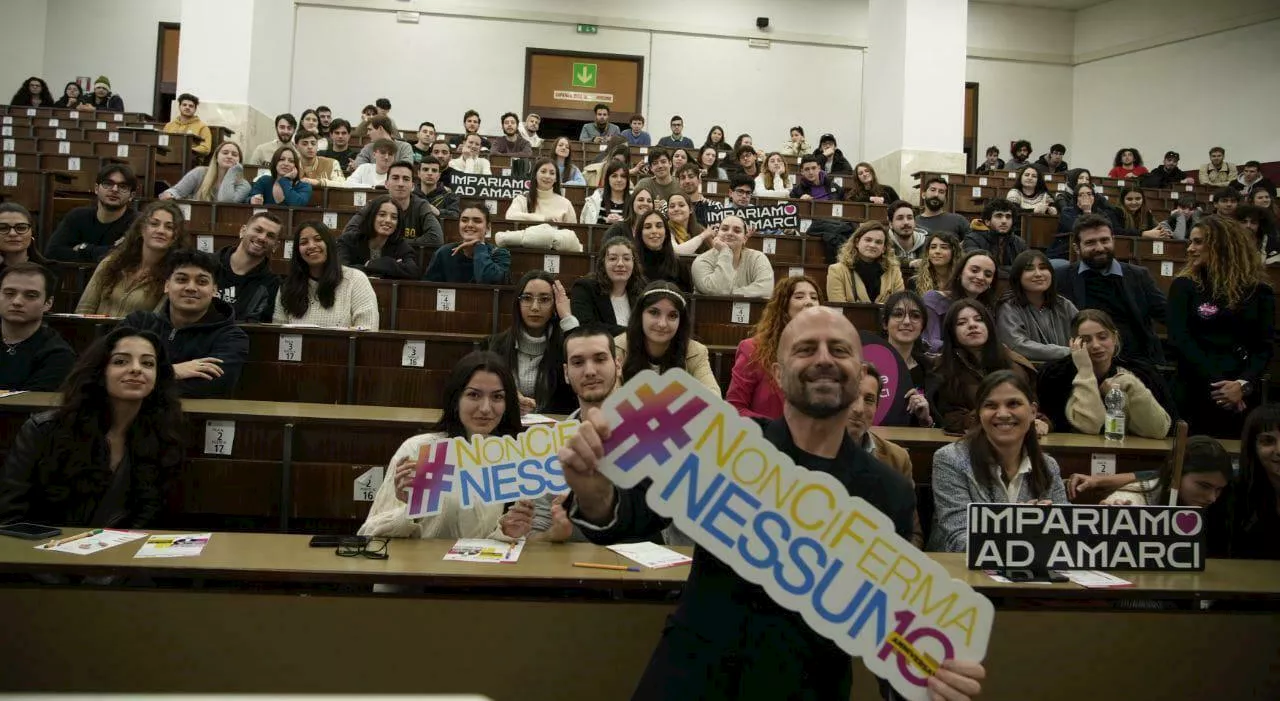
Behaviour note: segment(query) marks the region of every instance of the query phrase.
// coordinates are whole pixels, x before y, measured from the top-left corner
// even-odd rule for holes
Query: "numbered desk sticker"
[[[831,216],[834,217],[839,218],[844,216],[843,205],[838,203],[831,206]]]
[[[81,163],[81,159],[78,157],[69,157],[67,160],[67,169],[70,171],[74,171],[79,172],[82,168]]]
[[[385,466],[379,465],[377,466],[352,466],[356,471],[363,471],[354,479],[353,488],[353,501],[362,502],[372,502],[385,476]]]
[[[1166,277],[1172,277],[1174,274],[1174,263],[1171,261],[1162,261],[1160,268],[1161,276]]]
[[[323,215],[322,220],[325,226],[331,229],[336,229],[338,226],[337,212],[325,212]]]
[[[1164,242],[1160,241],[1156,241],[1152,243],[1153,254],[1158,256],[1164,254]]]
[[[157,145],[161,147],[165,147],[169,146],[169,136],[164,134],[158,136],[157,141]]]
[[[292,240],[284,242],[283,258],[287,260],[291,260],[293,256],[294,250],[294,245]]]
[[[441,312],[452,312],[456,310],[456,289],[448,288],[443,288],[436,291],[436,311]]]
[[[971,197],[976,199],[977,198],[981,198],[982,194],[982,190],[980,186],[976,186],[972,188]]]
[[[357,207],[362,207],[366,205],[367,200],[366,193],[358,191],[353,193],[353,205]]]
[[[788,273],[788,277],[802,277],[806,274],[803,267],[790,267]]]
[[[55,132],[55,138],[61,140],[67,140],[67,133],[65,129],[57,129]]]
[[[3,157],[3,164],[5,168],[12,168],[16,167],[16,155],[11,153],[6,153]]]
[[[212,235],[203,234],[197,236],[197,250],[208,253],[214,253],[214,240]]]
[[[557,275],[560,271],[560,264],[561,260],[559,254],[546,254],[544,257],[544,271]]]
[[[1116,474],[1117,457],[1116,454],[1106,453],[1092,453],[1090,465],[1091,471],[1091,475],[1112,475]]]
[[[731,312],[731,321],[735,324],[750,324],[750,303],[746,302],[733,302]]]
[[[235,422],[231,420],[207,420],[205,428],[204,454],[230,456],[233,452],[235,433]]]
[[[113,132],[108,133],[108,143],[118,143],[120,138],[119,132]],[[100,129],[105,127],[104,124]]]
[[[762,239],[762,251],[767,255],[776,254],[777,242],[774,237],[766,237]]]
[[[285,362],[302,362],[302,336],[299,334],[281,334],[279,338],[278,359]]]
[[[71,150],[71,146],[70,142],[66,141],[60,141],[58,144],[58,151],[59,155],[69,155]]]
[[[178,206],[180,210],[183,214],[185,220],[189,222],[191,219],[191,205],[188,203],[179,203]]]
[[[4,173],[3,178],[3,187],[16,187],[19,182],[18,172],[9,171]]]
[[[409,340],[404,343],[402,351],[402,358],[401,362],[403,367],[409,367],[420,368],[424,367],[425,345],[425,340]]]
[[[118,158],[127,158],[130,152],[128,144],[121,144],[117,146],[116,154]]]

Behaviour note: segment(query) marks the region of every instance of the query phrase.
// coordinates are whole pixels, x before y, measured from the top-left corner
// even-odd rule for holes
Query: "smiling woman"
[[[170,249],[188,247],[183,213],[177,205],[168,201],[154,201],[141,212],[120,244],[96,269],[76,307],[76,313],[120,317],[139,310],[151,310],[159,303],[163,293],[165,258]]]
[[[573,315],[570,302],[562,285],[549,273],[540,270],[526,272],[517,284],[513,302],[511,327],[491,338],[488,344],[489,350],[499,354],[515,372],[521,413],[529,411],[564,413],[572,411],[576,403],[572,390],[564,378],[563,334],[579,326],[579,322]]]
[[[963,299],[953,304],[942,322],[943,338],[940,373],[944,379],[937,396],[937,408],[942,417],[942,427],[946,432],[956,434],[961,433],[973,426],[977,407],[977,389],[987,375],[999,370],[1009,370],[1025,384],[1031,385],[1036,373],[1034,366],[1024,357],[1011,351],[998,340],[994,317],[980,301]],[[1048,432],[1048,421],[1037,419],[1041,423],[1035,427],[1042,434]]]
[[[1057,294],[1052,267],[1047,256],[1041,250],[1031,249],[1022,252],[1013,259],[1009,278],[1011,297],[1000,306],[998,312],[1000,335],[1012,350],[1033,361],[1047,361],[1065,357],[1071,352],[1069,346],[1071,320],[1078,310],[1071,301]]]
[[[311,221],[298,224],[293,237],[295,254],[290,263],[290,271],[283,282],[276,300],[272,323],[299,323],[331,328],[354,328],[379,330],[379,314],[376,295],[364,272],[340,265],[331,231],[322,222]]]

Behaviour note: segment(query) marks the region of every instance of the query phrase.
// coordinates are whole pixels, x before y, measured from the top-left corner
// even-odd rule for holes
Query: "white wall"
[[[988,146],[995,145],[1001,149],[1002,158],[1008,159],[1010,141],[1028,139],[1035,149],[1033,156],[1046,152],[1052,143],[1061,143],[1068,147],[1067,162],[1074,162],[1078,139],[1073,138],[1073,69],[1069,66],[980,59],[970,57],[966,63],[966,80],[979,84],[977,160],[981,161]]]
[[[63,87],[72,78],[60,79],[44,71],[44,39],[46,28],[46,13],[45,0],[0,0],[0,15],[9,28],[0,44],[0,100],[7,102],[22,85],[27,78],[33,75],[43,77],[49,82],[49,89],[55,98],[61,95]]]
[[[644,111],[652,128],[661,132],[670,115],[679,112],[685,119],[686,133],[699,143],[713,123],[722,125],[731,139],[739,133],[748,132],[766,149],[782,144],[791,125],[800,122],[815,135],[833,130],[850,158],[859,152],[861,52],[854,48],[774,42],[769,49],[751,49],[744,39],[601,27],[597,35],[576,34],[573,26],[551,22],[469,18],[444,14],[422,15],[419,24],[398,24],[392,14],[380,11],[298,5],[291,106],[295,112],[324,102],[343,116],[357,116],[361,106],[383,96],[390,98],[400,127],[413,128],[420,119],[431,119],[440,130],[460,131],[463,111],[473,108],[482,113],[482,132],[495,133],[500,113],[521,110],[524,98],[525,47],[644,56],[645,62]],[[417,46],[415,52],[389,54],[384,60],[371,55],[362,61],[314,60],[317,48],[340,36],[378,36],[381,46]],[[804,108],[777,109],[768,99],[757,97],[752,85],[764,85],[813,100]],[[538,4],[540,12],[555,8],[556,3]],[[528,16],[522,11],[511,11],[512,16]],[[687,26],[694,26],[698,17],[690,17]]]
[[[254,108],[272,116],[290,110],[290,81],[293,50],[290,44],[294,34],[295,8],[291,2],[279,0],[256,0],[253,4],[253,28],[251,40],[251,58],[253,66],[250,75],[248,101]],[[354,37],[359,35],[336,33],[325,38],[335,51],[335,56],[357,54],[378,47],[392,47],[376,37],[370,36],[371,45],[352,51],[348,48],[358,46],[345,40],[344,36]],[[421,78],[406,85],[422,86]],[[328,60],[311,63],[328,64]],[[341,58],[332,63],[345,63]],[[351,63],[360,66],[360,60]],[[403,55],[412,56],[407,50]],[[358,76],[354,80],[364,82]]]
[[[992,4],[984,2],[970,2],[968,6],[967,31],[968,54],[970,58],[998,59],[1018,62],[1071,64],[1074,47],[1075,12],[1042,8]]]
[[[113,92],[121,96],[128,111],[151,112],[155,82],[158,22],[179,22],[182,4],[173,0],[111,0],[110,5],[80,0],[47,0],[47,29],[44,41],[44,76],[51,84],[58,83],[55,92],[60,93],[62,85],[78,76],[89,76],[92,81],[102,74],[110,79]]]
[[[251,52],[247,45],[228,52],[226,36],[250,37],[252,33],[253,7],[255,0],[221,0],[217,4],[202,0],[181,0],[180,21],[183,27],[180,46],[178,73],[178,91],[194,93],[205,103],[230,103],[247,104],[249,99],[249,80],[245,79],[251,72]],[[192,31],[191,28],[209,28],[210,31]]]
[[[1097,171],[1109,169],[1116,150],[1124,145],[1139,148],[1149,168],[1158,163],[1167,149],[1180,152],[1184,171],[1206,161],[1209,147],[1223,145],[1231,162],[1280,160],[1280,139],[1275,118],[1280,112],[1280,93],[1276,70],[1280,63],[1280,20],[1078,65],[1075,70],[1073,98],[1073,133],[1089,137],[1079,141],[1073,161]]]
[[[1074,54],[1077,63],[1083,63],[1122,53],[1193,38],[1225,30],[1253,25],[1280,18],[1280,4],[1273,0],[1216,0],[1210,3],[1199,0],[1113,0],[1077,12],[1074,38]]]

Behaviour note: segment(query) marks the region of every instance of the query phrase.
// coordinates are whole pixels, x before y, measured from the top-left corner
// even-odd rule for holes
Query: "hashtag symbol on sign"
[[[648,384],[641,387],[635,392],[640,405],[625,401],[618,405],[617,410],[623,421],[613,430],[605,448],[607,453],[634,437],[638,440],[616,460],[616,466],[628,472],[646,457],[652,457],[661,465],[673,457],[667,446],[668,441],[677,449],[682,448],[692,440],[684,428],[708,406],[704,400],[695,396],[673,413],[670,406],[687,391],[680,383],[673,383],[657,393]]]
[[[409,507],[409,514],[428,514],[438,512],[440,495],[450,489],[455,466],[445,463],[450,441],[440,441],[424,448],[419,456],[419,461],[414,478],[410,484],[411,493]]]

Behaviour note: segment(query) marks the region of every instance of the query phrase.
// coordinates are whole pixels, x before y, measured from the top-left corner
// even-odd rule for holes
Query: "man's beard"
[[[1089,268],[1100,271],[1109,268],[1114,259],[1114,255],[1110,252],[1105,252],[1084,259],[1084,261]]]
[[[801,373],[783,375],[783,390],[787,403],[793,406],[801,413],[812,418],[819,419],[831,418],[845,411],[852,403],[854,398],[848,387],[848,376],[841,368],[833,364],[815,366]],[[810,388],[806,384],[821,379],[832,379],[839,385],[839,392],[833,396],[829,395],[811,396]]]
[[[932,210],[939,210],[943,207],[944,203],[943,199],[935,197],[925,198],[925,203],[928,208]]]

